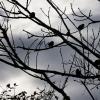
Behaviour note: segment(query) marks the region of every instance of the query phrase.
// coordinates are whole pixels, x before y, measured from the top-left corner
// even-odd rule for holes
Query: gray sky
[[[19,70],[6,65],[0,62],[0,85],[4,88],[7,83],[11,83],[12,84],[16,82],[19,85],[17,90],[20,91],[18,90],[22,91],[24,89],[30,93],[36,89],[39,85],[41,87],[40,85],[40,81],[33,78],[27,75],[23,72]],[[73,3],[74,10],[78,13],[79,12],[78,9],[79,8],[85,12],[89,12],[89,10],[92,10],[93,18],[98,19],[99,19],[100,15],[99,11],[100,7],[100,2],[99,2],[96,0],[52,0],[55,1],[63,11],[66,5],[67,10],[66,12],[69,16],[71,15],[70,4],[71,3]],[[26,34],[21,30],[25,29],[28,31],[37,33],[37,35],[39,31],[40,33],[40,28],[42,27],[37,27],[37,25],[32,23],[28,20],[22,20],[22,19],[17,21],[15,20],[10,20],[10,22],[12,26],[12,30],[14,34],[15,38],[17,42],[18,43],[19,43],[18,38],[20,37],[23,39],[24,43],[28,44],[26,40],[26,37],[23,37],[23,34]],[[59,65],[62,63],[58,61],[62,58],[60,58],[59,51],[61,49],[56,49],[52,50],[49,50],[49,53],[47,52],[40,53],[38,61],[39,62],[38,65],[39,66],[42,68],[44,68],[44,66],[48,66],[49,63],[55,70],[55,66],[58,66],[60,70],[60,67]],[[82,100],[87,99],[85,100],[90,100],[90,98],[83,87],[76,83],[72,83],[68,88],[68,90],[67,92],[70,97],[71,95],[72,100]],[[46,22],[45,16],[43,14],[40,9],[41,7],[46,13],[48,10],[48,6],[49,8],[48,2],[47,4],[46,0],[32,0],[32,2],[29,8],[31,11],[35,11],[36,12],[36,16]],[[69,50],[71,49],[67,47],[65,49],[64,47],[62,51],[65,53],[64,58],[66,59],[70,58],[70,54],[74,51]],[[58,19],[55,16],[57,15],[53,12],[55,11],[51,11],[51,18],[53,26],[56,27],[56,23]],[[31,58],[33,63],[32,66],[35,66],[35,61],[33,61],[34,59]],[[24,4],[25,4],[24,0],[17,0],[19,1]],[[20,56],[22,56],[25,54],[20,51]],[[59,42],[59,39],[54,40],[57,42]],[[9,9],[9,6],[6,2],[6,7],[7,5]],[[2,88],[0,88],[0,91],[2,91]],[[96,95],[94,91],[92,93]],[[44,87],[44,83],[41,82],[42,83]],[[95,96],[96,98],[98,97],[96,96]],[[31,42],[30,40],[29,43]],[[0,0],[1,2],[2,0]],[[99,100],[98,98],[97,100]],[[7,0],[4,0],[5,1]]]

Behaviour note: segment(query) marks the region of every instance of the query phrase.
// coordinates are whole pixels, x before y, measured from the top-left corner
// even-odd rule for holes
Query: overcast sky
[[[27,75],[23,72],[19,70],[6,65],[0,62],[0,86],[2,86],[5,90],[5,86],[7,83],[11,83],[12,84],[16,82],[19,86],[18,85],[18,90],[22,91],[24,89],[30,93],[36,89],[39,85],[41,88],[39,80],[34,79],[31,77]],[[73,7],[74,9],[77,13],[79,12],[78,9],[79,8],[85,12],[89,12],[89,10],[92,10],[93,18],[98,19],[100,19],[100,2],[99,2],[96,0],[52,0],[55,1],[58,6],[59,6],[63,11],[66,5],[67,10],[66,13],[70,16],[72,13],[70,9],[70,3],[73,3]],[[40,32],[40,27],[37,27],[37,25],[32,23],[28,20],[22,20],[22,19],[18,21],[14,20],[11,20],[10,22],[12,25],[12,30],[15,36],[16,36],[15,38],[17,41],[20,36],[27,45],[26,37],[23,37],[23,34],[26,34],[21,30],[26,29],[28,31],[32,32],[36,32],[36,33]],[[41,52],[39,56],[41,56],[38,62],[39,62],[39,66],[43,67],[48,65],[49,64],[54,67],[59,65],[59,59],[61,59],[59,54],[59,49],[55,49],[48,52],[42,53]],[[89,96],[86,92],[84,88],[85,87],[80,86],[80,88],[78,83],[74,84],[76,83],[72,84],[68,87],[68,91],[67,92],[70,97],[71,95],[72,100],[82,100],[86,99],[87,100],[91,100]],[[36,12],[36,16],[46,22],[45,16],[41,12],[40,8],[42,8],[46,13],[48,10],[49,4],[45,1],[47,0],[32,0],[30,7],[29,6],[30,11],[32,11]],[[70,54],[74,51],[71,51],[69,47],[68,49],[67,47],[63,49],[63,52],[66,52],[67,49],[67,53],[64,55],[65,59],[68,58],[70,58]],[[57,15],[52,11],[51,16],[52,23],[55,27],[57,20],[55,16]],[[25,4],[25,0],[17,0],[22,3]],[[99,100],[94,91],[93,92],[95,95],[95,99]],[[9,9],[9,7],[8,3],[5,3],[7,8],[7,5]],[[23,56],[24,52],[23,54],[22,51],[20,55]],[[34,62],[33,65],[34,67],[35,63],[34,65],[35,62],[34,61],[31,62]],[[54,40],[57,42],[60,40]],[[0,88],[0,91],[2,91],[2,88]],[[1,1],[7,1],[5,0],[0,0]],[[19,41],[16,42],[19,43]],[[32,60],[34,60],[33,58]]]

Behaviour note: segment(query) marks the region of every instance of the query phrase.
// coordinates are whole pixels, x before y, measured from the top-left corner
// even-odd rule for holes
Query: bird
[[[48,43],[49,48],[50,47],[53,47],[54,45],[54,41],[52,41]]]
[[[82,76],[81,71],[78,69],[76,69],[76,75],[79,76],[77,77]]]
[[[82,24],[80,25],[79,25],[77,29],[80,31],[85,28],[83,27],[86,25]]]
[[[30,18],[34,18],[35,16],[35,12],[31,12],[30,14]]]
[[[94,64],[95,62],[95,65],[100,66],[100,59],[96,59],[98,60],[95,60]]]

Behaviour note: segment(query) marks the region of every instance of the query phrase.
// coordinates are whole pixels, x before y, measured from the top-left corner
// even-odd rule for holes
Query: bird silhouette
[[[53,47],[54,45],[54,41],[52,41],[48,43],[49,48],[50,47]]]
[[[34,18],[35,16],[35,12],[31,12],[30,14],[30,18]]]
[[[95,60],[94,64],[95,62],[95,65],[100,66],[100,59],[96,59],[98,60]]]
[[[76,69],[76,75],[78,76],[82,76],[81,71],[78,69]]]
[[[82,24],[80,25],[79,25],[77,29],[80,31],[85,28],[83,27],[86,25]]]

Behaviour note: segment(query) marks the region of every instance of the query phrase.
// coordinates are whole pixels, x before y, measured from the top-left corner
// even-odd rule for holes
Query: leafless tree
[[[100,82],[100,49],[100,41],[99,36],[100,30],[98,27],[98,32],[93,29],[90,28],[90,26],[100,23],[100,20],[96,20],[92,19],[93,15],[92,16],[91,9],[86,15],[79,7],[79,13],[75,12],[72,3],[70,6],[72,11],[72,15],[74,19],[67,14],[66,11],[68,9],[61,10],[61,8],[52,0],[46,0],[50,7],[48,8],[48,12],[46,12],[41,7],[40,9],[45,18],[48,22],[46,22],[39,18],[35,13],[39,13],[34,11],[33,12],[29,10],[32,0],[26,0],[26,5],[24,5],[17,0],[6,0],[0,2],[0,6],[1,14],[0,12],[1,19],[2,17],[4,21],[0,23],[0,32],[1,30],[0,39],[0,61],[6,64],[16,68],[20,69],[31,76],[37,78],[46,82],[54,89],[63,96],[63,100],[70,100],[70,98],[65,91],[67,82],[68,82],[70,78],[72,78],[84,86],[87,91],[90,95],[92,99],[92,100],[96,100],[95,99],[88,87],[88,85],[92,85],[94,88],[99,86]],[[28,35],[27,40],[31,40],[33,42],[26,46],[22,39],[20,39],[20,44],[16,44],[16,40],[14,38],[14,33],[11,28],[13,24],[10,24],[10,20],[14,20],[18,21],[20,19],[29,20],[33,23],[38,24],[36,25],[40,26],[41,31],[37,34],[28,31],[24,29],[23,28],[23,32],[27,37]],[[55,49],[55,48],[59,49],[59,53],[61,58],[61,64],[60,66],[62,70],[58,70],[55,64],[55,69],[51,69],[50,64],[44,68],[38,67],[38,63],[39,53],[42,53],[51,50]],[[64,59],[63,55],[65,52],[61,51],[63,50],[61,49],[66,47],[68,47],[72,49],[74,54],[72,55],[72,59],[70,59],[66,62]],[[51,10],[55,10],[54,11],[57,15],[59,22],[60,23],[56,23],[56,26],[57,27],[53,26],[51,19],[52,15],[51,14]],[[36,58],[36,63],[35,67],[30,64],[31,60],[31,55],[33,55],[33,53]],[[64,79],[63,80],[59,86],[56,80],[59,76]],[[18,52],[19,50],[23,51],[25,54],[23,59]],[[10,6],[8,7],[4,6],[6,1]],[[59,39],[59,42],[55,42],[55,39]],[[71,25],[74,29],[73,29],[69,26],[69,22]],[[91,35],[90,37],[89,33],[91,29]],[[67,52],[67,48],[66,49]]]

